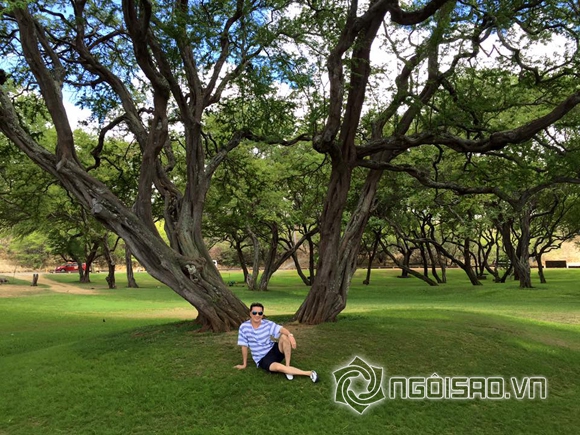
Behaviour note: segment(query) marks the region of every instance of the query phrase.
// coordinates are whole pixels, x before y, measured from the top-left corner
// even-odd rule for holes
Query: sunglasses
[[[252,311],[252,312],[253,315],[257,315],[261,316],[263,315],[263,311]]]

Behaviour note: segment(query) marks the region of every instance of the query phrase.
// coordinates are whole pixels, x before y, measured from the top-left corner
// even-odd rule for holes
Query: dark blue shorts
[[[278,343],[274,343],[274,344],[268,353],[259,361],[258,366],[266,371],[270,372],[269,368],[271,364],[276,362],[281,363],[284,359],[284,355],[279,349]]]

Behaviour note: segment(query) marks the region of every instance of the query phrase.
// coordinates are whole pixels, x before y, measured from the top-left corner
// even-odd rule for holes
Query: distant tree
[[[115,251],[121,238],[117,237],[111,237],[111,234],[105,233],[102,238],[101,243],[102,252],[105,259],[107,263],[108,268],[108,272],[106,278],[105,277],[109,289],[113,289],[117,288],[116,284],[116,280],[115,273],[117,260],[116,259]]]
[[[312,203],[317,188],[308,188],[297,180],[312,179],[320,163],[315,160],[320,158],[315,152],[311,159],[305,155],[314,153],[311,149],[299,146],[280,148],[264,145],[263,149],[242,147],[231,153],[221,169],[216,174],[206,210],[207,227],[215,238],[224,234],[236,251],[249,289],[266,291],[271,277],[285,262],[290,260],[305,242],[310,242],[317,232],[317,206]],[[252,258],[252,272],[248,271],[247,258]],[[259,275],[260,266],[264,267]]]
[[[9,242],[6,247],[10,260],[21,267],[36,270],[45,268],[50,264],[53,257],[44,235],[38,232],[34,232],[27,235],[13,237],[15,236],[8,237]]]
[[[531,246],[530,256],[536,260],[541,284],[547,282],[544,274],[543,257],[547,253],[561,248],[564,242],[572,241],[580,235],[580,204],[579,197],[580,193],[576,186],[559,186],[559,187],[545,192],[538,199],[531,220],[531,228],[530,232]]]
[[[29,160],[15,149],[15,147],[4,139],[0,137],[0,152],[4,157],[0,167],[0,223],[20,240],[21,255],[31,250],[21,243],[25,241],[34,245],[41,238],[45,250],[67,262],[77,262],[79,266],[79,277],[81,282],[89,282],[91,264],[98,254],[101,225],[77,205],[58,184]],[[54,131],[46,128],[41,110],[38,114],[31,113],[27,118],[31,127],[39,130],[38,134],[48,148],[54,139]],[[23,100],[34,105],[34,100],[28,97]],[[78,142],[87,142],[87,138],[83,136]],[[87,267],[83,270],[81,263],[86,263]]]

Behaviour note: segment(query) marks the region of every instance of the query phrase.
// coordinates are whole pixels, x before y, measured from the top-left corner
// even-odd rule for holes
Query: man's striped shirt
[[[238,345],[249,347],[253,359],[257,365],[262,358],[266,355],[275,343],[271,338],[271,335],[278,340],[282,326],[268,320],[263,319],[257,329],[254,329],[250,320],[243,322],[239,328],[238,341]]]

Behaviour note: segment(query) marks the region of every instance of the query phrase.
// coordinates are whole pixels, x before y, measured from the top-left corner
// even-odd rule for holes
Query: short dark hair
[[[250,311],[252,311],[253,307],[259,307],[263,310],[262,311],[264,310],[264,306],[260,303],[259,302],[255,302],[250,305]]]

